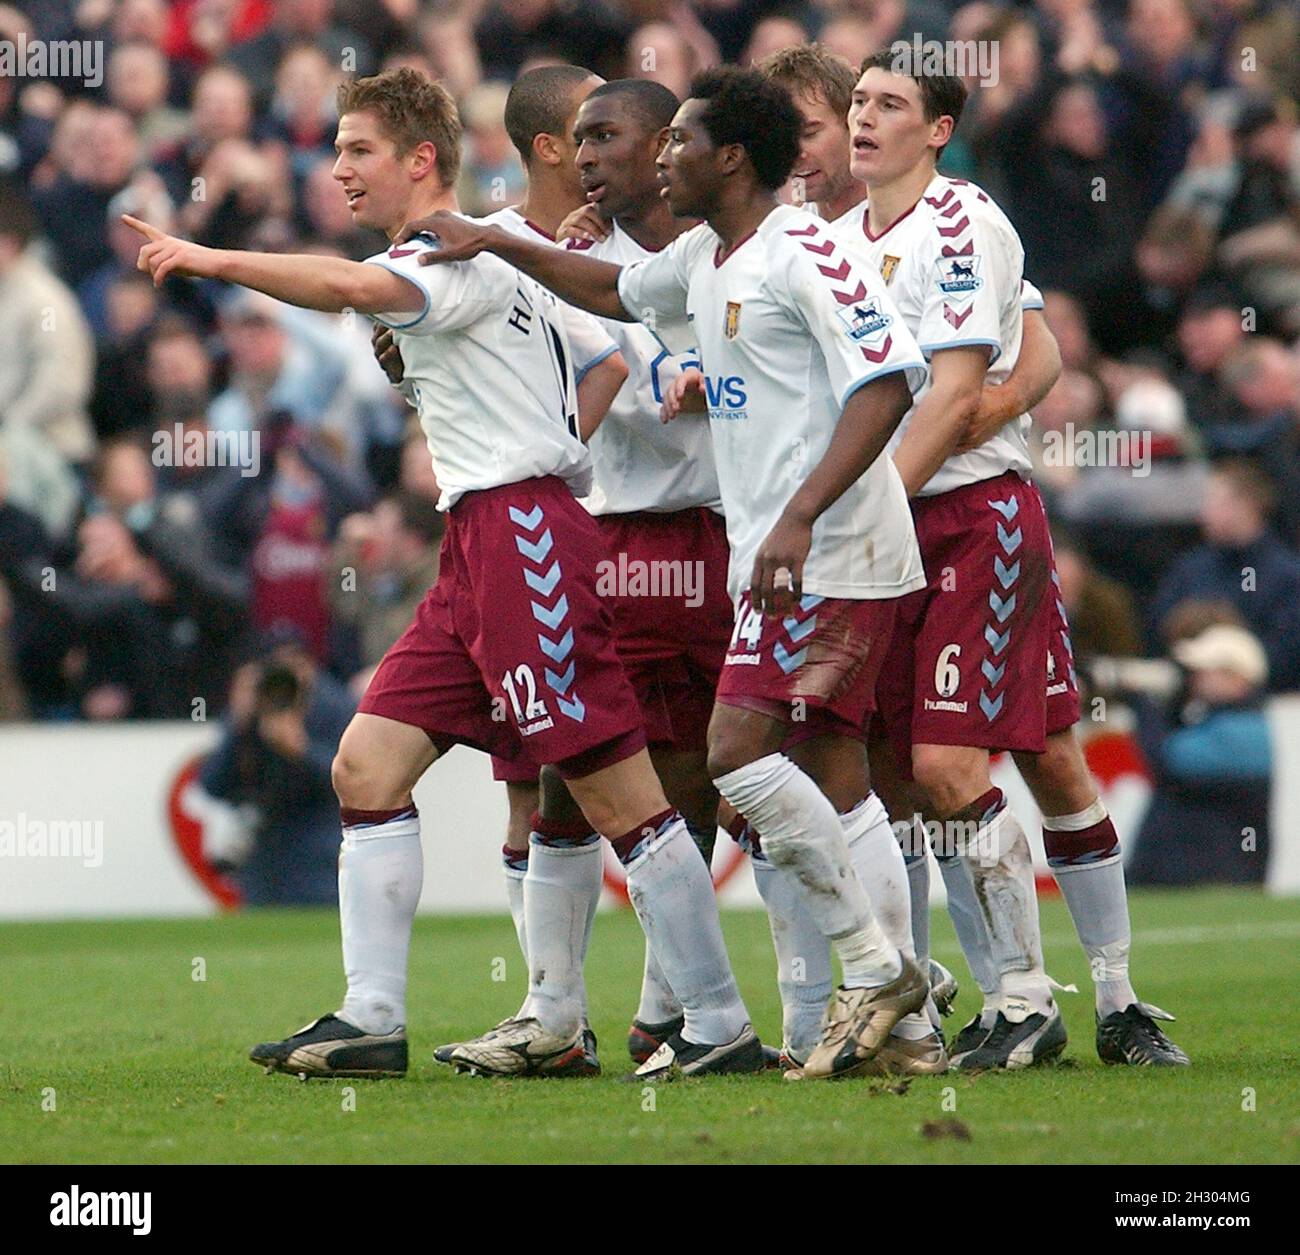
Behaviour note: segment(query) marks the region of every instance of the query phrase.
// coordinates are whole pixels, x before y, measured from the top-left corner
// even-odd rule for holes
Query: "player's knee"
[[[366,753],[364,746],[356,743],[345,735],[331,764],[331,780],[340,807],[370,810],[392,809],[399,806],[409,799],[410,787],[403,782],[396,779],[391,767],[382,757]]]
[[[974,786],[968,778],[971,774],[964,756],[960,751],[954,752],[953,747],[938,745],[915,745],[912,754],[913,778],[927,796],[934,809],[941,815],[949,814],[970,799],[966,796]]]
[[[363,776],[361,765],[354,754],[342,745],[334,756],[331,766],[331,780],[333,788],[340,805],[344,807],[360,807],[359,792]]]

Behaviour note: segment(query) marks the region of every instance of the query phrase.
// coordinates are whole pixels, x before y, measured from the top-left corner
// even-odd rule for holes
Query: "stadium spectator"
[[[1268,518],[1276,502],[1275,490],[1266,477],[1249,462],[1226,461],[1216,466],[1206,485],[1201,520],[1204,543],[1184,554],[1170,569],[1156,591],[1149,613],[1148,640],[1157,647],[1167,615],[1184,601],[1224,600],[1232,605],[1259,640],[1266,654],[1269,687],[1276,692],[1300,689],[1300,558],[1269,529]]]
[[[575,0],[562,4],[555,0],[494,0],[486,6],[475,30],[479,54],[487,76],[513,79],[529,59],[543,56],[567,63],[587,66],[603,78],[616,78],[620,73],[622,46],[630,28],[617,9],[599,0]]]
[[[190,123],[185,112],[169,105],[170,71],[167,59],[157,47],[142,40],[118,45],[109,55],[106,78],[109,98],[112,104],[127,114],[136,130],[143,160],[151,164],[166,150],[183,140]]]
[[[344,25],[335,21],[335,0],[271,0],[272,17],[270,23],[258,34],[234,45],[226,58],[257,89],[259,112],[273,104],[268,89],[275,82],[277,96],[283,96],[285,84],[279,80],[292,56],[307,48],[316,49],[328,70],[364,76],[375,72],[377,65],[373,48],[361,30],[369,15],[358,15],[359,23]]]
[[[228,715],[219,744],[203,763],[198,784],[212,797],[252,812],[247,853],[232,874],[248,906],[331,904],[337,902],[338,812],[329,769],[339,741],[356,705],[334,678],[316,668],[310,653],[287,632],[270,636],[262,658],[238,669],[231,686]]]
[[[72,292],[46,267],[34,245],[37,227],[31,206],[16,187],[0,183],[0,347],[0,429],[27,427],[50,443],[61,456],[75,463],[88,459],[95,445],[86,411],[93,375],[93,342]]]
[[[1185,399],[1189,420],[1201,431],[1228,423],[1233,415],[1230,399],[1219,378],[1219,373],[1245,337],[1243,304],[1225,284],[1205,284],[1195,290],[1184,304],[1177,327],[1176,338],[1180,366],[1173,381]]]
[[[111,286],[125,277],[139,273],[135,264],[138,248],[132,246],[133,231],[121,222],[121,215],[128,212],[165,228],[174,225],[173,208],[160,179],[151,172],[145,171],[137,175],[132,182],[110,201],[106,209],[104,225],[111,256],[77,287],[77,298],[97,342],[108,337],[108,292]]]
[[[351,628],[356,635],[357,663],[348,670],[366,669],[366,675],[409,624],[416,607],[439,575],[439,550],[444,524],[434,502],[424,495],[404,490],[380,502],[372,512],[353,515],[343,521],[329,562],[328,585],[331,606],[337,623]]]
[[[1250,337],[1225,359],[1219,375],[1233,407],[1231,420],[1212,427],[1205,434],[1210,454],[1249,457],[1270,474],[1279,493],[1279,512],[1283,529],[1293,544],[1300,539],[1300,361],[1278,341],[1262,337]]]
[[[228,387],[213,400],[208,418],[214,428],[221,431],[251,431],[259,427],[269,413],[284,410],[303,425],[317,426],[343,382],[344,374],[335,346],[326,335],[311,333],[315,325],[311,320],[291,317],[280,303],[260,294],[241,289],[223,304],[220,317],[220,338],[228,356],[229,376]]]
[[[628,76],[646,78],[661,83],[682,100],[687,95],[690,81],[698,71],[718,62],[719,54],[711,39],[707,39],[704,49],[692,41],[675,25],[665,22],[651,22],[635,30],[628,39],[626,49],[626,72]]]
[[[1153,795],[1125,870],[1131,885],[1185,885],[1205,883],[1260,883],[1265,879],[1269,850],[1269,807],[1273,754],[1267,720],[1259,705],[1267,677],[1265,650],[1245,628],[1216,623],[1194,636],[1174,642],[1170,653],[1187,674],[1182,690],[1169,702],[1142,695],[1137,698],[1139,742],[1153,774]]]
[[[73,113],[71,107],[63,116],[73,118],[74,127],[62,146],[56,137],[55,148],[60,153],[51,183],[37,191],[32,199],[45,233],[52,245],[60,277],[74,288],[111,257],[107,236],[107,209],[114,196],[130,181],[139,160],[139,148],[131,118],[120,109],[95,107]]]
[[[1198,521],[1207,474],[1188,425],[1183,397],[1167,380],[1149,376],[1133,381],[1118,398],[1113,433],[1098,433],[1095,454],[1059,500],[1063,517],[1080,531],[1096,525],[1132,525],[1145,529],[1154,525],[1187,529]],[[1141,545],[1146,537],[1132,536],[1128,545]]]
[[[462,112],[465,127],[461,174],[457,187],[458,199],[463,211],[472,215],[486,215],[521,200],[527,186],[522,167],[504,124],[504,111],[508,89],[501,83],[488,83],[475,88],[466,99]]]

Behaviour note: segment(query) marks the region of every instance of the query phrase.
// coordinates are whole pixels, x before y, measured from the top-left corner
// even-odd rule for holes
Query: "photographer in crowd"
[[[206,793],[251,818],[241,848],[229,848],[216,860],[232,871],[248,906],[334,904],[337,900],[338,818],[329,769],[340,738],[356,707],[344,689],[319,668],[295,631],[283,628],[269,634],[260,657],[237,670],[231,687],[228,716],[222,739],[200,770],[199,784]]]

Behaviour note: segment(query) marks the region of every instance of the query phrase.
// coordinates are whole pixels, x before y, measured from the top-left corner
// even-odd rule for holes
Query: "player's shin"
[[[610,841],[626,868],[629,897],[669,985],[681,1001],[685,1021],[681,1036],[692,1043],[729,1043],[740,1035],[749,1019],[731,971],[722,934],[711,878],[679,814],[671,809],[650,818],[630,832]]]
[[[884,934],[863,888],[853,872],[838,815],[814,781],[783,754],[771,754],[714,779],[721,795],[763,835],[764,851],[774,866],[788,872],[797,884],[801,899],[825,937],[831,940],[841,961],[844,986],[849,989],[883,986],[898,978],[902,970],[901,955]]]
[[[530,840],[529,867],[523,883],[529,962],[529,992],[520,1016],[536,1018],[548,1033],[565,1039],[577,1032],[582,1022],[584,997],[582,973],[592,900],[600,895],[603,861],[599,837],[584,824],[557,823],[535,815]]]
[[[1138,1000],[1129,977],[1130,925],[1124,872],[1118,838],[1104,804],[1098,799],[1087,808],[1075,814],[1049,817],[1043,819],[1044,848],[1088,959],[1095,989],[1097,1010],[1101,1017],[1127,1008]]]
[[[970,869],[961,855],[950,851],[945,854],[941,848],[936,850],[938,864],[945,887],[948,911],[961,948],[973,978],[984,999],[980,1020],[984,1028],[991,1028],[998,1011],[1000,995],[1000,977],[987,927],[978,899]]]
[[[919,965],[926,971],[929,967],[931,942],[929,905],[930,889],[930,869],[923,823],[918,814],[905,823],[902,849],[908,881],[913,947]],[[900,830],[896,824],[895,833]]]
[[[423,866],[418,813],[414,805],[391,811],[342,810],[343,837],[339,860],[339,898],[343,955],[348,990],[339,1017],[371,1034],[387,1034],[406,1023],[405,997],[411,928],[422,885]]]
[[[525,923],[523,882],[528,868],[529,850],[514,850],[507,844],[502,847],[503,872],[505,881],[507,900],[520,950],[526,966],[528,962],[528,953]]]
[[[975,823],[974,837],[964,840],[963,857],[970,870],[983,912],[1000,978],[1004,1012],[1014,1020],[1020,1013],[1049,1014],[1052,1004],[1050,984],[1044,968],[1032,855],[1023,829],[998,788],[990,789],[962,812],[968,826]]]
[[[767,909],[777,964],[778,986],[783,1008],[783,1048],[792,1063],[803,1064],[821,1037],[823,1015],[834,986],[829,944],[817,924],[805,907],[792,878],[772,865],[758,847],[750,851],[756,887]]]
[[[906,864],[886,811],[878,796],[872,793],[851,810],[839,816],[855,874],[865,890],[876,916],[889,942],[908,958],[916,959],[911,918],[911,902]],[[926,1013],[916,1012],[904,1017],[893,1030],[896,1035],[919,1040],[932,1034],[932,1026]],[[928,959],[922,970],[928,970]]]

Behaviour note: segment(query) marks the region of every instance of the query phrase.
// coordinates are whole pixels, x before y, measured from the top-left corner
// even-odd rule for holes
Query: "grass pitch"
[[[430,1061],[435,1044],[483,1030],[516,1008],[525,980],[508,917],[421,918],[416,924],[411,976],[412,1073],[402,1082],[301,1082],[263,1074],[244,1057],[250,1043],[284,1034],[339,1003],[341,984],[337,918],[330,912],[272,912],[201,921],[0,925],[0,1160],[8,1162],[455,1162],[1258,1163],[1300,1159],[1300,1013],[1295,992],[1300,899],[1274,900],[1246,891],[1133,894],[1134,974],[1140,994],[1180,1016],[1171,1033],[1193,1058],[1192,1069],[1154,1072],[1102,1067],[1095,1055],[1091,990],[1085,961],[1059,898],[1042,903],[1048,970],[1084,992],[1060,996],[1071,1039],[1065,1066],[1013,1074],[919,1079],[906,1086],[867,1081],[787,1084],[779,1074],[670,1083],[653,1090],[618,1080],[628,1069],[623,1043],[641,975],[641,935],[628,911],[597,919],[587,982],[606,1075],[590,1081],[492,1081],[456,1075]],[[729,950],[760,1035],[779,1044],[780,1011],[765,916],[755,911],[724,915]],[[952,1031],[979,1005],[944,912],[934,912],[935,952],[963,981]]]

